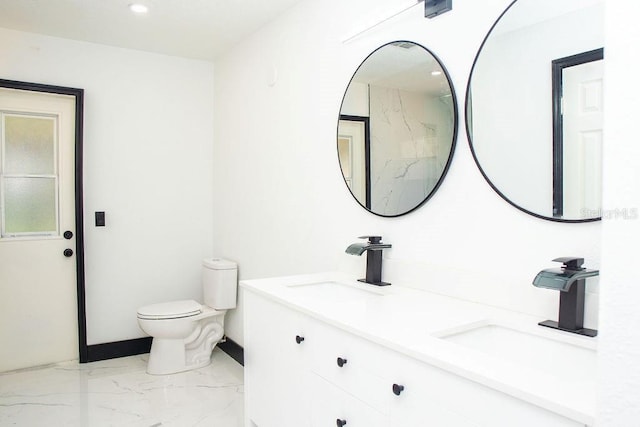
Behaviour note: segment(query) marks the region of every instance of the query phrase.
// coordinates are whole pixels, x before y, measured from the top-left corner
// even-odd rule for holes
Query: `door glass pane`
[[[21,233],[37,233],[48,234],[57,232],[56,203],[56,178],[25,177],[17,178],[5,177],[4,181],[5,199],[5,235],[9,235]]]
[[[5,174],[55,174],[55,123],[53,118],[29,116],[5,115],[4,127],[5,135]]]

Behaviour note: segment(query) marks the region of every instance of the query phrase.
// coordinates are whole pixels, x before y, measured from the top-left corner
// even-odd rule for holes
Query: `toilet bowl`
[[[224,337],[224,317],[228,309],[235,308],[237,289],[237,265],[230,261],[215,258],[203,260],[202,281],[205,305],[193,300],[180,300],[148,305],[137,309],[137,318],[140,328],[153,338],[147,369],[148,374],[161,375],[181,372],[206,366],[211,363],[211,354],[214,347]]]

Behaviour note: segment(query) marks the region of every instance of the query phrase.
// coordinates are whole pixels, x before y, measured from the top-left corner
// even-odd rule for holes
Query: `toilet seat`
[[[194,300],[177,300],[179,301],[174,301],[150,305],[139,308],[137,312],[137,317],[141,319],[157,320],[182,318],[194,316],[200,314],[202,311],[202,305]]]

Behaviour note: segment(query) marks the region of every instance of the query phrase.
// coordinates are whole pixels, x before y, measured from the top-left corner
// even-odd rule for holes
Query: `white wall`
[[[341,105],[340,113],[344,115],[348,115],[368,117],[370,113],[369,106],[369,85],[352,81],[349,85],[345,92],[344,98]]]
[[[447,67],[457,91],[459,113],[463,111],[466,84],[475,54],[488,29],[511,0],[456,0],[453,11],[431,20],[424,18],[421,4],[346,44],[340,40],[362,27],[377,8],[401,8],[383,0],[329,0],[322,2],[302,2],[298,8],[264,28],[216,62],[215,106],[214,177],[218,199],[214,213],[214,252],[238,261],[242,279],[340,269],[364,276],[365,258],[345,255],[345,248],[363,234],[379,234],[394,247],[385,252],[383,279],[537,315],[542,319],[557,317],[558,293],[533,287],[531,281],[539,270],[555,265],[550,260],[560,256],[584,256],[588,267],[600,268],[601,224],[558,224],[528,216],[505,203],[484,181],[474,162],[466,140],[462,113],[459,120],[458,145],[448,176],[434,197],[417,211],[399,218],[385,219],[366,212],[353,200],[342,179],[336,154],[336,123],[343,93],[355,69],[372,50],[392,40],[412,40],[430,49]],[[227,335],[242,343],[241,308],[229,316]],[[587,326],[597,327],[597,294],[588,294]],[[275,67],[279,80],[271,87],[268,77]],[[597,292],[597,278],[588,288]]]
[[[640,335],[640,311],[637,306],[640,299],[640,271],[638,267],[638,244],[640,237],[640,146],[637,142],[640,92],[637,82],[638,47],[640,43],[640,28],[637,23],[637,17],[640,12],[640,4],[634,0],[607,1],[605,60],[605,96],[604,191],[604,206],[602,268],[602,291],[599,348],[599,425],[622,427],[637,425],[640,418]]]
[[[212,255],[212,214],[213,64],[208,63],[0,29],[0,78],[81,88],[85,89],[84,167],[85,179],[85,241],[88,344],[122,340],[144,336],[137,326],[136,309],[141,305],[182,298],[201,298],[200,267],[202,258]],[[106,211],[106,228],[94,228],[93,214],[99,210]]]
[[[448,69],[458,92],[459,107],[475,53],[488,28],[511,0],[456,0],[453,11],[432,20],[423,19],[420,6],[380,26],[348,44],[341,44],[342,36],[353,33],[383,1],[330,1],[305,3],[243,43],[216,64],[215,180],[220,201],[214,213],[214,251],[239,261],[242,279],[328,270],[338,268],[364,275],[364,259],[344,254],[344,248],[361,234],[378,233],[395,246],[386,252],[384,279],[549,317],[556,316],[557,294],[530,286],[532,277],[556,256],[582,255],[589,267],[602,269],[601,319],[597,319],[597,297],[588,295],[587,326],[600,328],[598,426],[631,426],[640,418],[640,337],[639,326],[640,274],[636,266],[640,233],[639,219],[616,217],[640,206],[640,149],[635,140],[638,111],[635,61],[640,34],[636,21],[640,8],[634,0],[607,2],[606,51],[606,126],[604,162],[604,202],[612,217],[601,224],[558,224],[529,217],[510,206],[492,192],[474,165],[461,124],[456,153],[449,175],[434,198],[414,213],[397,219],[383,219],[367,213],[355,203],[342,182],[335,152],[335,124],[342,93],[354,69],[371,50],[393,39],[415,40],[437,53]],[[242,343],[241,308],[229,317],[228,334]],[[278,68],[279,81],[273,87],[266,85],[272,68]]]

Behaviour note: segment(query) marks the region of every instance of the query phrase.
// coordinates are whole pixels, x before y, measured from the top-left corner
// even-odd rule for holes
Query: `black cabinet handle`
[[[339,367],[343,367],[347,362],[347,359],[346,359],[339,357],[337,359],[337,364]]]
[[[296,335],[295,339],[297,344],[301,344],[305,339],[304,337],[297,335]]]
[[[347,421],[345,420],[337,419],[336,422],[337,427],[342,427],[346,425],[347,423]]]
[[[66,257],[71,257],[73,254],[73,250],[69,248],[68,248],[63,251],[63,255]]]
[[[402,385],[397,384],[393,384],[392,389],[393,393],[397,396],[399,396],[402,392],[404,390],[404,386]]]

